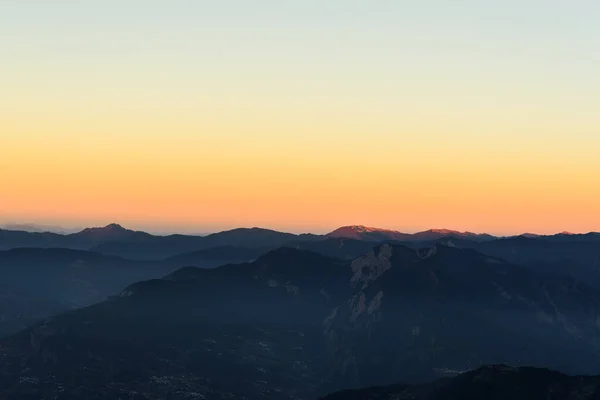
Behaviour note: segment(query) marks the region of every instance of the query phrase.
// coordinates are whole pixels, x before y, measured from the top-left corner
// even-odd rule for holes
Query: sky
[[[16,221],[68,226],[98,226],[113,222],[140,229],[205,232],[243,226],[258,226],[296,232],[325,232],[341,225],[360,224],[411,232],[436,227],[498,234],[600,231],[600,4],[597,0],[409,1],[297,0],[142,1],[4,0],[0,2],[0,222]]]

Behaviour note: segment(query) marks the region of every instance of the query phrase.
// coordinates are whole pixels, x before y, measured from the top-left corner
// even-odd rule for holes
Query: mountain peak
[[[348,238],[365,240],[366,239],[381,239],[392,238],[399,235],[407,235],[400,232],[392,230],[372,227],[361,225],[349,225],[340,227],[326,235],[326,236],[334,238]]]
[[[123,228],[120,224],[116,223],[111,223],[104,227],[104,229],[111,230],[123,230],[126,228]]]
[[[115,223],[111,223],[103,227],[97,227],[87,228],[80,232],[81,233],[97,235],[115,235],[115,234],[119,235],[126,234],[134,232],[125,228],[119,224]]]
[[[431,229],[425,232],[427,232],[441,234],[443,235],[460,234],[461,232],[453,230],[447,229]],[[464,234],[471,234],[468,232],[464,232]]]
[[[524,233],[518,236],[522,237],[531,238],[537,238],[541,236],[538,234],[532,233],[526,232],[528,233]]]
[[[111,223],[103,227],[90,228],[88,229],[103,230],[128,230],[121,225],[117,223]]]
[[[480,234],[467,231],[463,232],[455,230],[445,229],[432,229],[425,231],[416,233],[412,235],[413,239],[424,241],[432,240],[436,240],[447,237],[454,237],[461,238],[478,241],[490,240],[495,238],[494,236],[484,233]]]
[[[370,227],[363,225],[350,225],[346,226],[343,226],[337,229],[330,233],[339,232],[349,231],[354,232],[396,232],[391,230],[378,228]]]
[[[446,237],[453,236],[471,239],[472,240],[483,240],[492,239],[493,236],[486,234],[478,234],[470,232],[463,232],[447,229],[433,229],[413,234],[408,234],[393,230],[370,227],[362,225],[351,225],[341,227],[325,235],[331,238],[347,238],[360,240],[379,241],[424,241],[435,240]]]

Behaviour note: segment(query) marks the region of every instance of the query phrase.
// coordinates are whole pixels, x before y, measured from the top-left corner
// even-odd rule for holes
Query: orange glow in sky
[[[260,226],[283,230],[325,232],[341,225],[361,224],[410,232],[434,227],[502,234],[600,231],[600,51],[599,7],[591,2],[568,6],[521,7],[513,1],[490,14],[475,3],[448,19],[429,15],[426,7],[391,4],[335,6],[309,1],[249,10],[252,16],[234,15],[216,5],[201,9],[189,2],[178,11],[150,1],[143,14],[110,0],[120,13],[102,13],[82,7],[39,4],[34,13],[16,2],[0,6],[0,15],[13,16],[0,24],[4,52],[0,74],[0,222],[16,221],[81,226],[117,222],[129,227],[205,232],[243,226]]]

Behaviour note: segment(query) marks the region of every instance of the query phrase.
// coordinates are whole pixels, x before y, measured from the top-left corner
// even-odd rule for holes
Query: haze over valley
[[[502,237],[438,229],[412,234],[355,225],[345,226],[324,235],[293,234],[258,228],[243,228],[202,236],[158,236],[112,224],[68,234],[0,230],[0,334],[1,366],[0,392],[13,399],[32,393],[44,398],[68,393],[75,397],[106,398],[145,392],[147,398],[186,398],[196,392],[212,398],[313,398],[340,390],[402,383],[417,385],[494,364],[548,368],[571,374],[593,374],[600,370],[600,271],[600,233]],[[416,394],[429,389],[394,388],[388,389]],[[501,368],[490,379],[505,379]],[[235,371],[234,386],[229,372]]]
[[[0,400],[600,400],[600,1],[501,0],[346,1],[342,0],[129,0],[77,1],[0,1]]]

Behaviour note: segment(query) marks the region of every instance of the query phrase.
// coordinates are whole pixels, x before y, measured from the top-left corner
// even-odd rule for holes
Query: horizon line
[[[231,231],[238,229],[259,229],[291,234],[298,235],[310,235],[325,236],[340,229],[347,228],[360,228],[371,229],[375,231],[412,235],[428,232],[440,232],[481,235],[489,235],[498,238],[505,238],[529,235],[542,236],[569,235],[583,235],[595,233],[600,233],[600,231],[576,232],[563,230],[552,233],[538,233],[531,231],[509,234],[497,234],[484,231],[464,230],[445,228],[431,228],[423,230],[400,230],[392,228],[383,228],[360,224],[352,224],[342,225],[332,229],[325,231],[318,230],[314,231],[282,230],[264,226],[238,226],[217,230],[204,231],[201,229],[196,230],[192,229],[170,228],[130,228],[125,224],[115,222],[111,222],[104,225],[100,224],[91,224],[85,227],[75,226],[70,227],[59,225],[30,222],[25,223],[10,221],[0,223],[0,230],[17,231],[21,231],[33,233],[53,233],[65,235],[79,233],[87,229],[98,229],[107,228],[111,226],[117,226],[127,230],[147,233],[156,236],[182,235],[195,236],[205,236],[213,234]],[[12,229],[13,224],[15,228],[24,227],[28,227],[36,230],[35,232],[22,229]]]

